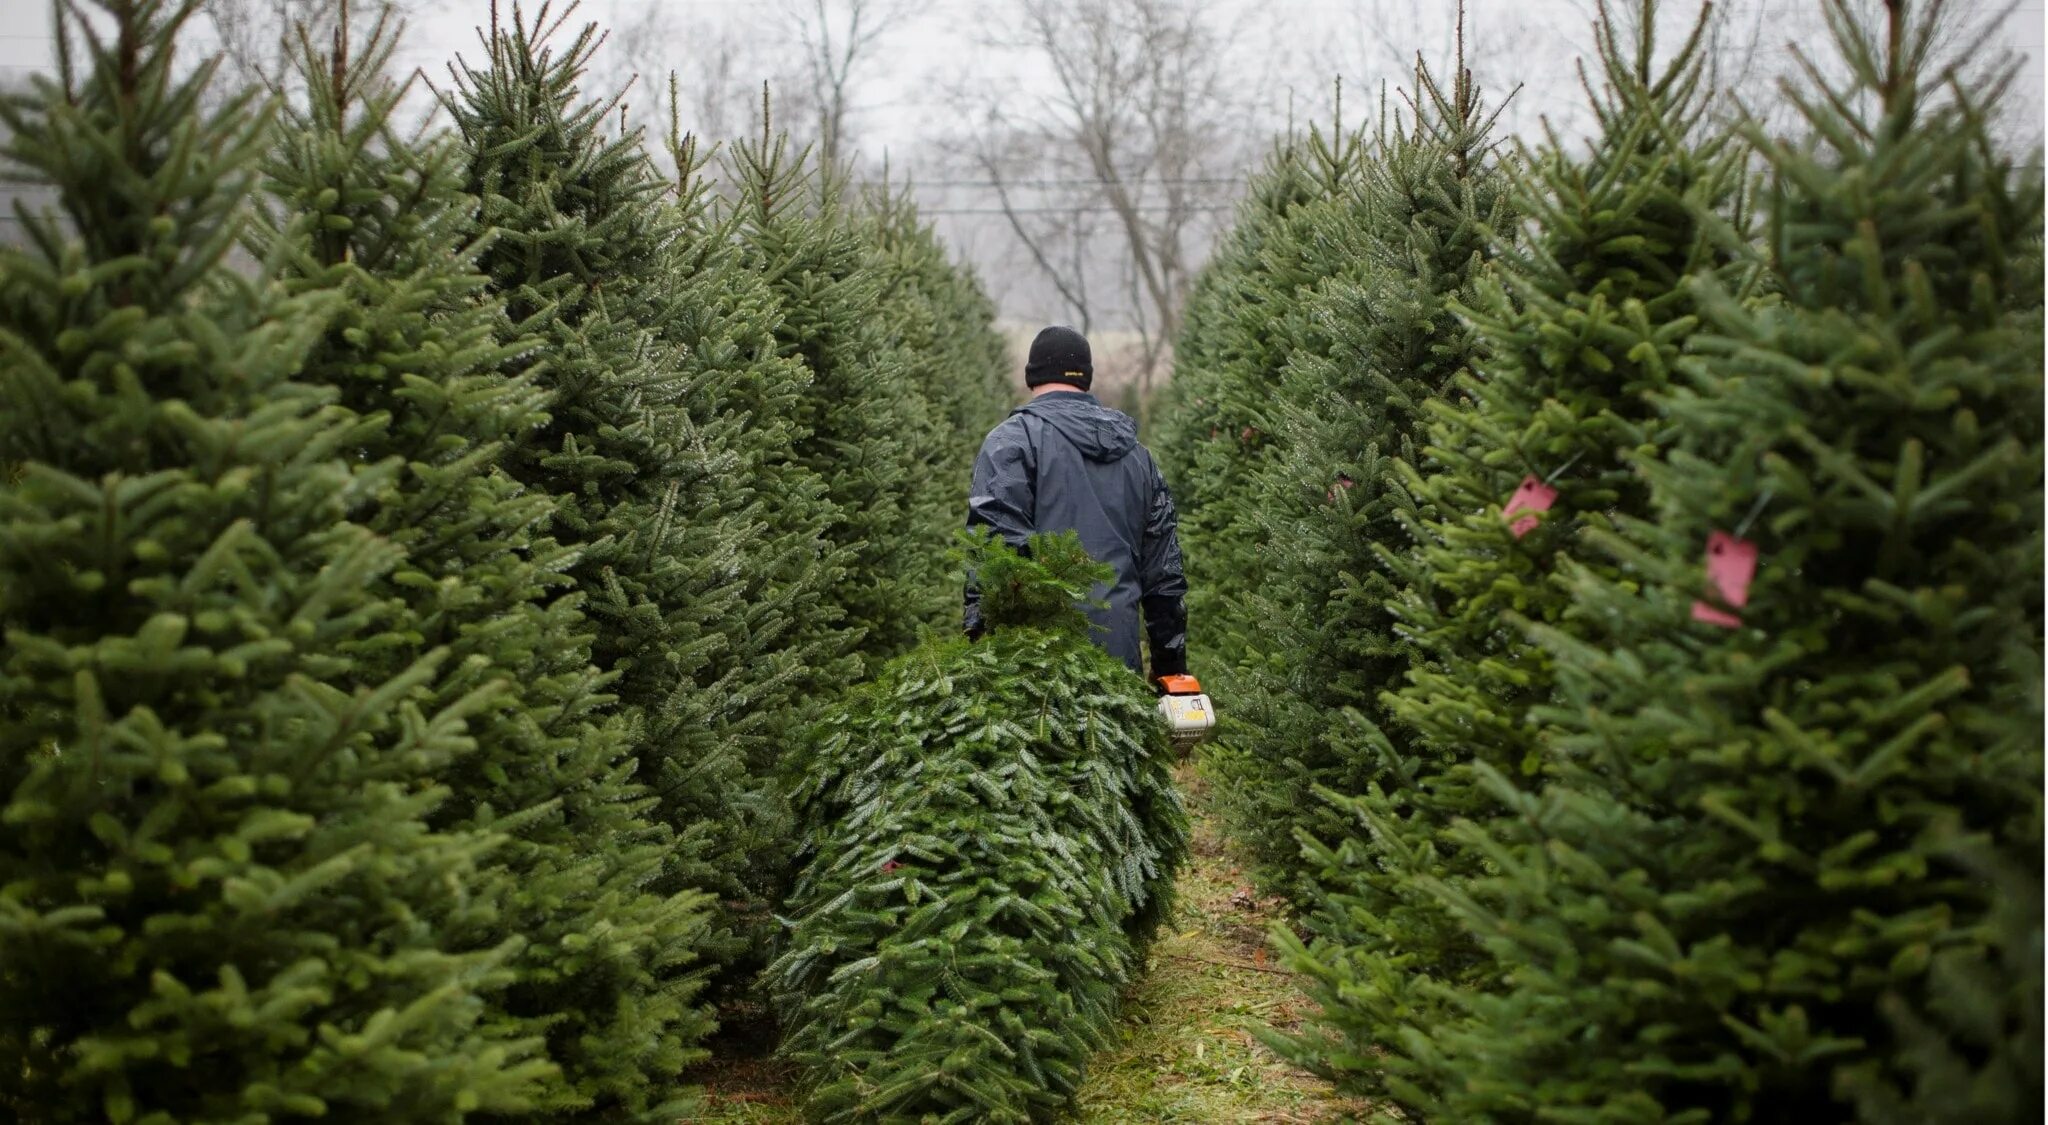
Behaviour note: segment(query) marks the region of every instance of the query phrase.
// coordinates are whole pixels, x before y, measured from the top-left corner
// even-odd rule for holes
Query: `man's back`
[[[989,434],[977,459],[969,505],[968,526],[989,526],[1016,548],[1033,532],[1075,529],[1089,554],[1114,568],[1118,577],[1109,589],[1096,591],[1108,607],[1089,611],[1103,646],[1135,670],[1140,670],[1140,607],[1152,632],[1155,673],[1184,671],[1184,582],[1171,500],[1151,455],[1138,443],[1135,423],[1128,416],[1101,405],[1092,395],[1075,390],[1040,395],[1016,410]]]

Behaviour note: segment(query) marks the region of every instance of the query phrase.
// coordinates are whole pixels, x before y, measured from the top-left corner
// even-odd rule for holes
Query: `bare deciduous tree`
[[[649,0],[615,0],[611,9],[608,40],[593,61],[594,73],[587,86],[594,91],[630,90],[625,100],[628,126],[644,128],[651,138],[664,134],[672,117],[689,133],[716,141],[751,134],[759,125],[761,83],[766,80],[777,88],[778,117],[783,117],[781,89],[796,84],[796,77],[773,51],[773,31],[767,24]]]
[[[861,75],[875,64],[884,40],[918,9],[914,0],[792,0],[785,8],[785,20],[804,49],[804,74],[816,120],[818,153],[828,164],[837,165],[850,154],[846,142],[848,116],[857,95]]]
[[[625,102],[627,127],[643,127],[658,137],[674,122],[689,133],[715,142],[751,135],[762,127],[762,84],[770,88],[775,124],[798,144],[814,146],[819,156],[836,165],[852,155],[852,121],[860,103],[862,87],[888,37],[917,11],[912,0],[790,0],[753,17],[699,11],[647,0],[614,0],[608,22],[612,30],[598,60],[591,88],[612,91],[633,87]],[[788,49],[792,41],[803,48],[799,56]]]
[[[1049,283],[1085,329],[1100,321],[1110,300],[1139,339],[1139,390],[1147,396],[1177,334],[1188,290],[1215,228],[1224,219],[1252,155],[1244,150],[1245,106],[1231,86],[1232,64],[1208,6],[1198,0],[1025,0],[1002,42],[1049,76],[1041,91],[1019,91],[1007,82],[966,86],[955,94],[970,131],[960,142],[973,172],[987,178],[999,210],[1034,267]]]
[[[201,0],[201,8],[217,37],[216,47],[221,55],[224,81],[237,87],[258,86],[283,90],[293,75],[290,50],[298,28],[303,27],[313,42],[326,43],[343,21],[345,8],[351,11],[356,22],[367,28],[382,16],[396,27],[417,4],[417,0],[322,0]]]

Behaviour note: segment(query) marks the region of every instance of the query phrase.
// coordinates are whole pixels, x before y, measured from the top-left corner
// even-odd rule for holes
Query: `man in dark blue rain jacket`
[[[1149,637],[1153,677],[1187,673],[1185,583],[1173,501],[1151,454],[1138,442],[1136,424],[1129,416],[1102,405],[1090,392],[1093,359],[1086,338],[1071,328],[1055,326],[1040,331],[1031,346],[1024,374],[1034,396],[988,434],[975,462],[967,525],[989,527],[1013,548],[1023,549],[1030,534],[1075,530],[1090,555],[1116,569],[1114,584],[1095,593],[1107,606],[1089,610],[1097,642],[1141,675],[1140,610]],[[966,593],[965,627],[971,637],[982,631],[977,592],[970,579]]]

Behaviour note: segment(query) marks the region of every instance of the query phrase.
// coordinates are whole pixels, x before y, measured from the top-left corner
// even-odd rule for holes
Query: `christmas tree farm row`
[[[1227,722],[1204,760],[1238,835],[1298,915],[1276,938],[1321,1007],[1307,1028],[1273,1045],[1409,1122],[1993,1121],[2036,1115],[2042,1092],[2042,188],[2038,161],[2004,153],[1990,128],[2009,77],[1970,78],[1947,69],[1965,6],[1916,0],[1859,5],[1818,0],[1833,34],[1786,93],[1801,118],[1786,136],[1716,112],[1703,75],[1711,13],[1673,51],[1655,39],[1655,3],[1600,13],[1592,135],[1506,150],[1465,72],[1442,84],[1427,72],[1372,127],[1292,137],[1274,154],[1194,295],[1157,446],[1182,497],[1201,672]]]
[[[0,252],[0,1061],[0,1117],[41,1122],[676,1120],[688,1107],[682,1074],[713,1027],[708,986],[760,967],[796,842],[778,771],[823,702],[954,611],[943,554],[974,445],[1007,405],[991,306],[899,196],[855,192],[771,135],[724,155],[726,198],[710,187],[708,151],[671,136],[672,176],[578,82],[598,33],[564,31],[562,12],[504,13],[438,93],[449,129],[402,129],[389,26],[298,46],[300,89],[273,101],[214,83],[212,65],[178,59],[197,7],[193,0],[102,0],[64,9],[58,72],[0,100],[4,174],[54,189],[55,209],[24,214],[26,239]]]

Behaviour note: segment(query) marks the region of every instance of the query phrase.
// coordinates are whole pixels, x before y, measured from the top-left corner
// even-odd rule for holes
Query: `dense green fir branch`
[[[1466,998],[1470,1019],[1438,1038],[1459,1084],[1444,1091],[1447,1117],[1631,1121],[1844,1118],[1873,1122],[1995,1120],[2026,1115],[2042,1096],[2037,955],[2040,860],[2041,311],[2033,278],[2016,301],[2005,279],[2041,240],[2041,180],[1992,155],[1978,112],[1996,89],[1954,89],[1920,63],[1950,12],[1901,2],[1865,22],[1844,5],[1829,9],[1844,82],[1798,86],[1812,132],[1799,142],[1744,130],[1770,176],[1763,202],[1775,299],[1753,303],[1711,274],[1687,283],[1702,322],[1673,378],[1650,396],[1671,429],[1661,448],[1634,457],[1648,491],[1647,515],[1587,528],[1583,560],[1557,564],[1571,603],[1555,623],[1523,621],[1554,667],[1556,702],[1536,707],[1544,783],[1526,790],[1484,762],[1474,767],[1501,805],[1454,830],[1458,844],[1488,859],[1484,877],[1438,886],[1442,898],[1509,971],[1507,989]],[[1714,531],[1746,537],[1762,560],[1744,600],[1708,590],[1701,565]],[[1698,619],[1703,597],[1734,626]]]
[[[1229,696],[1229,675],[1245,647],[1238,607],[1262,584],[1270,559],[1241,517],[1252,504],[1260,467],[1276,452],[1275,389],[1294,349],[1315,346],[1316,330],[1302,320],[1304,294],[1343,265],[1316,236],[1331,211],[1344,209],[1364,164],[1365,134],[1344,129],[1341,111],[1328,134],[1313,125],[1305,137],[1290,137],[1277,144],[1240,207],[1237,222],[1197,279],[1175,352],[1174,376],[1163,393],[1157,449],[1165,476],[1175,490],[1190,577],[1190,615],[1204,638],[1196,653],[1202,669]]]
[[[775,399],[794,372],[761,365],[746,336],[765,313],[757,304],[719,309],[733,285],[685,252],[687,225],[633,134],[621,137],[608,131],[608,102],[582,98],[578,82],[600,36],[592,25],[557,43],[554,30],[574,13],[543,7],[529,21],[518,8],[484,36],[485,63],[457,66],[455,89],[443,94],[469,157],[466,190],[478,198],[478,225],[494,234],[478,261],[520,336],[538,337],[537,380],[548,394],[549,421],[509,452],[504,468],[519,482],[558,501],[553,535],[575,552],[570,570],[595,629],[593,651],[630,723],[639,779],[659,798],[655,816],[673,832],[662,890],[706,889],[737,905],[726,922],[748,915],[759,894],[757,853],[785,831],[773,795],[748,764],[759,749],[742,682],[772,700],[789,663],[758,658],[763,643],[803,609],[809,577],[784,570],[772,579],[748,567],[761,553],[772,498],[759,493],[761,464],[779,454],[756,445],[745,406]],[[722,962],[742,955],[748,940],[728,927],[700,942],[700,954]],[[770,443],[794,436],[770,418],[759,433]],[[780,599],[750,602],[766,581],[780,581]],[[778,540],[785,559],[804,547]],[[796,480],[793,503],[807,493]]]
[[[925,395],[920,373],[884,316],[911,299],[879,265],[837,169],[816,167],[809,149],[792,150],[787,136],[772,134],[764,105],[763,134],[733,149],[729,172],[737,184],[741,262],[765,281],[784,312],[776,332],[781,354],[801,362],[812,378],[797,404],[795,461],[820,477],[833,513],[824,534],[840,563],[824,602],[839,613],[846,656],[813,666],[822,689],[836,690],[862,678],[869,664],[901,653],[915,640],[918,624],[931,621],[954,600],[943,591],[941,522],[928,483],[935,460],[948,449],[943,408]]]
[[[491,683],[494,706],[473,725],[478,749],[444,778],[452,791],[441,817],[457,825],[510,835],[484,875],[500,908],[481,925],[452,929],[449,936],[489,947],[513,935],[526,941],[502,1005],[514,1028],[544,1038],[564,1080],[534,1106],[538,1118],[563,1121],[587,1111],[663,1120],[679,1111],[665,1092],[712,1025],[691,1000],[701,984],[692,966],[708,920],[700,895],[648,895],[663,873],[673,841],[646,818],[653,801],[634,775],[629,726],[608,708],[607,680],[590,663],[591,633],[568,577],[574,553],[544,536],[558,504],[497,470],[502,459],[547,418],[535,371],[517,366],[540,342],[512,332],[474,263],[488,242],[472,235],[476,203],[462,192],[468,159],[451,137],[432,136],[413,144],[393,133],[390,117],[404,91],[382,77],[396,41],[382,20],[357,47],[344,12],[334,46],[324,53],[302,39],[296,59],[307,101],[287,109],[267,171],[280,222],[288,289],[339,293],[340,310],[305,363],[304,381],[334,386],[342,405],[383,425],[361,438],[360,457],[403,465],[357,517],[407,552],[388,589],[409,616],[403,632],[448,650],[453,674],[438,687],[446,700]],[[407,648],[364,651],[355,674],[372,680]]]
[[[703,172],[709,158],[692,138],[673,133],[668,142],[678,170],[669,216],[676,228],[670,281],[675,297],[659,323],[663,339],[683,350],[686,369],[725,374],[726,390],[713,405],[729,423],[718,431],[724,449],[736,459],[726,477],[706,483],[723,493],[722,509],[741,515],[749,531],[742,542],[738,578],[745,585],[726,632],[727,649],[698,676],[703,698],[722,702],[712,722],[740,745],[755,777],[767,777],[795,728],[807,720],[810,669],[842,650],[837,614],[822,599],[839,572],[840,558],[824,549],[823,533],[832,515],[820,478],[793,461],[800,430],[797,418],[810,376],[801,363],[780,355],[776,335],[782,309],[766,283],[740,262],[736,220],[709,192]],[[664,788],[684,780],[679,771],[662,784]]]
[[[1446,391],[1471,354],[1470,334],[1449,303],[1469,295],[1475,276],[1510,225],[1505,180],[1495,166],[1488,111],[1466,74],[1446,93],[1419,69],[1420,116],[1384,122],[1357,182],[1344,196],[1314,213],[1312,241],[1327,253],[1328,273],[1299,297],[1304,336],[1292,350],[1269,413],[1276,449],[1256,470],[1255,501],[1234,512],[1245,542],[1259,542],[1269,558],[1263,589],[1247,595],[1240,612],[1264,625],[1232,687],[1237,717],[1209,750],[1208,767],[1224,783],[1224,810],[1251,846],[1265,880],[1310,906],[1317,865],[1304,857],[1299,832],[1337,840],[1348,833],[1348,819],[1316,794],[1320,786],[1351,797],[1378,785],[1397,789],[1412,772],[1410,737],[1385,712],[1376,696],[1404,674],[1413,654],[1391,611],[1399,585],[1381,550],[1404,542],[1416,506],[1398,464],[1415,459],[1421,443],[1422,404]]]
[[[456,129],[400,135],[387,22],[294,39],[301,89],[277,105],[213,88],[213,64],[174,66],[199,0],[62,0],[56,73],[0,95],[0,173],[51,193],[0,259],[0,895],[0,1113],[32,1121],[672,1121],[694,1115],[689,1078],[722,1007],[753,986],[774,1005],[813,1120],[1045,1121],[1063,1115],[1143,962],[1189,840],[1152,691],[1090,641],[1078,606],[1101,573],[1071,537],[1035,539],[1028,558],[966,536],[990,633],[959,638],[945,546],[977,444],[1014,395],[990,300],[889,177],[864,191],[764,127],[726,157],[731,199],[712,191],[712,151],[670,127],[671,180],[583,78],[603,35],[568,7],[494,10],[481,55],[439,93]],[[1227,719],[1201,762],[1261,881],[1293,897],[1278,944],[1315,1003],[1304,1025],[1267,1042],[1403,1122],[1965,1121],[2021,1120],[2042,1099],[2042,179],[1992,138],[2012,74],[1969,80],[1934,63],[1988,42],[1956,3],[1823,0],[1834,47],[1785,86],[1792,133],[1714,125],[1709,14],[1665,51],[1651,0],[1599,5],[1587,141],[1550,135],[1504,158],[1471,75],[1424,70],[1372,127],[1317,129],[1276,146],[1191,298],[1156,444],[1179,498],[1195,582],[1196,659]]]
[[[1070,1102],[1091,1051],[1106,1041],[1121,993],[1168,906],[1172,878],[1185,856],[1188,824],[1170,775],[1171,752],[1149,690],[1123,665],[1091,642],[1078,604],[1102,573],[1069,534],[1036,537],[1026,558],[991,539],[976,541],[967,561],[982,581],[990,632],[978,642],[955,636],[927,641],[834,709],[790,784],[805,825],[804,868],[786,910],[794,925],[785,951],[768,973],[786,1023],[785,1053],[806,1066],[809,1115],[822,1121],[1041,1121]]]
[[[553,1069],[521,1031],[492,1016],[522,941],[475,949],[451,935],[485,924],[498,905],[483,869],[506,842],[497,832],[439,824],[443,776],[477,753],[474,730],[498,704],[490,684],[462,684],[447,649],[422,643],[391,590],[405,552],[349,518],[389,485],[400,466],[359,456],[382,423],[334,406],[335,391],[295,379],[344,303],[332,290],[298,294],[224,264],[245,233],[256,161],[271,136],[246,95],[205,111],[210,65],[181,76],[170,60],[195,5],[140,2],[60,9],[65,66],[0,103],[8,175],[54,188],[59,209],[30,216],[27,248],[0,250],[0,365],[8,401],[35,407],[0,413],[0,451],[19,467],[0,497],[0,785],[8,831],[0,836],[1,1103],[19,1120],[225,1122],[288,1116],[452,1123],[475,1111],[526,1112]]]
[[[862,192],[857,218],[858,230],[870,248],[868,265],[881,283],[878,323],[887,327],[890,350],[904,367],[911,392],[924,403],[933,431],[913,464],[910,538],[922,544],[943,544],[961,519],[963,500],[970,490],[972,465],[983,439],[1013,405],[1012,372],[1006,343],[994,327],[994,307],[973,278],[951,262],[932,228],[920,218],[907,186],[900,191],[885,181]],[[917,606],[918,620],[950,626],[959,612],[957,593],[934,572],[926,603]]]
[[[1337,796],[1356,827],[1348,838],[1331,836],[1310,849],[1327,885],[1308,948],[1292,945],[1325,1005],[1304,1052],[1368,1090],[1393,1092],[1413,1113],[1441,1110],[1438,1091],[1460,1083],[1437,1040],[1458,1026],[1462,991],[1497,991],[1514,966],[1495,963],[1432,892],[1487,873],[1490,859],[1444,837],[1457,818],[1489,815],[1497,805],[1488,778],[1538,776],[1545,760],[1528,710],[1553,698],[1551,662],[1511,621],[1515,617],[1556,623],[1569,605],[1570,592],[1550,578],[1560,560],[1574,556],[1579,526],[1647,512],[1647,491],[1630,461],[1666,431],[1651,394],[1669,385],[1684,341],[1698,326],[1687,278],[1717,268],[1736,285],[1754,269],[1716,248],[1742,169],[1727,137],[1701,133],[1704,16],[1665,70],[1648,69],[1656,53],[1654,7],[1632,12],[1636,39],[1627,43],[1604,6],[1596,29],[1602,64],[1594,115],[1603,131],[1580,155],[1556,139],[1510,166],[1514,211],[1531,223],[1527,238],[1497,237],[1492,268],[1474,284],[1471,304],[1452,306],[1476,332],[1474,362],[1451,395],[1424,403],[1429,444],[1420,462],[1400,466],[1422,513],[1383,554],[1388,568],[1406,587],[1389,607],[1414,654],[1403,690],[1380,693],[1386,716],[1413,734],[1397,780]],[[1503,518],[1503,505],[1530,489],[1547,492],[1548,511]]]

